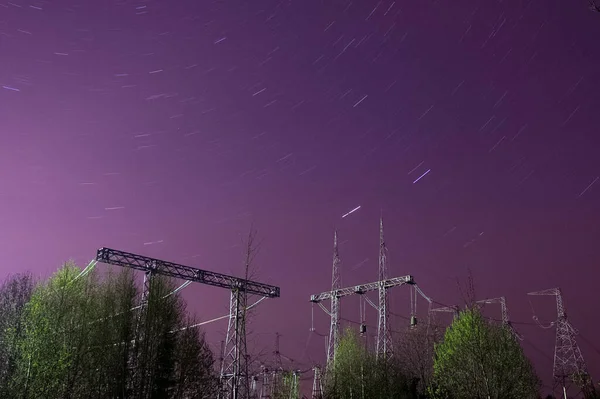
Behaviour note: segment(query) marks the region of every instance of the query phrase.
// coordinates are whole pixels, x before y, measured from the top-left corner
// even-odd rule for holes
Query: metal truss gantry
[[[393,278],[355,286],[347,287],[325,292],[315,295],[311,295],[310,302],[316,303],[331,317],[332,321],[331,325],[334,326],[334,319],[336,327],[340,317],[337,307],[332,307],[330,311],[321,303],[328,299],[338,304],[341,298],[351,295],[363,295],[368,292],[377,291],[382,289],[386,290],[390,288],[400,286],[406,284],[414,284],[413,276],[409,275],[406,276]],[[328,355],[328,363],[333,360],[338,343],[339,336],[337,334],[332,334],[336,341],[329,342],[328,348],[331,350],[331,357]],[[372,302],[365,294],[364,298],[373,308],[378,309],[378,305]]]
[[[556,390],[560,385],[564,398],[567,398],[567,391],[572,382],[586,395],[590,394],[594,389],[587,367],[580,349],[574,337],[579,333],[569,322],[563,300],[560,288],[554,288],[530,293],[527,295],[534,295],[555,296],[557,308],[557,320],[553,323],[556,327],[556,338],[553,368],[553,390],[556,394]],[[535,315],[534,319],[539,322]]]
[[[280,297],[280,288],[262,283],[195,268],[109,248],[100,248],[97,252],[96,261],[112,265],[131,268],[145,272],[144,289],[142,296],[142,304],[146,303],[148,297],[151,279],[156,275],[160,275],[227,289],[231,290],[229,323],[224,349],[224,356],[221,371],[221,381],[223,388],[221,399],[245,399],[249,392],[243,390],[243,386],[248,386],[247,375],[240,365],[245,363],[247,355],[245,345],[241,345],[245,340],[245,314],[247,305],[246,301],[247,295],[257,295],[266,298]]]

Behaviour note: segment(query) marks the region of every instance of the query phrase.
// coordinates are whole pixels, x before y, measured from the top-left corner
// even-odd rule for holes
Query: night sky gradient
[[[263,243],[256,261],[258,280],[281,286],[282,297],[259,304],[252,328],[252,347],[270,351],[277,331],[282,334],[281,351],[302,367],[324,360],[324,338],[329,323],[322,310],[315,308],[315,334],[310,335],[311,309],[308,297],[330,288],[333,230],[339,229],[344,286],[377,280],[378,221],[383,214],[392,277],[412,274],[424,292],[444,304],[463,303],[455,280],[465,281],[471,268],[478,298],[506,296],[512,319],[525,338],[523,346],[547,385],[551,380],[554,331],[533,326],[532,307],[544,324],[557,316],[553,297],[528,298],[526,292],[562,287],[569,318],[582,334],[578,341],[595,379],[600,378],[599,302],[600,168],[598,129],[600,114],[600,14],[589,11],[586,1],[455,0],[190,1],[0,1],[0,276],[27,270],[46,277],[68,258],[86,264],[102,245],[224,273],[243,275],[243,241],[253,222]],[[202,320],[227,313],[228,291],[191,285],[183,294]],[[394,330],[404,330],[409,309],[408,290],[400,287],[390,293]],[[219,321],[205,328],[216,350],[227,322]],[[359,320],[358,301],[342,301],[344,319]],[[371,334],[375,332],[375,313],[368,315]],[[426,316],[426,303],[419,303],[419,315]],[[499,319],[500,310],[490,307],[489,314]],[[340,217],[360,204],[361,208],[345,218]]]

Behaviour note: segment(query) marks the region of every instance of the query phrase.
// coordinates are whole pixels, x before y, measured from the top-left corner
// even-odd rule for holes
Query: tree
[[[421,395],[425,394],[427,388],[430,384],[433,373],[433,362],[434,342],[436,342],[436,331],[426,325],[419,325],[405,332],[395,344],[397,356],[396,361],[403,374],[416,384],[417,392]]]
[[[443,341],[435,347],[433,383],[429,390],[432,397],[437,398],[471,399],[514,398],[537,398],[540,383],[529,360],[524,356],[522,349],[509,330],[505,327],[493,324],[485,320],[476,306],[461,312],[459,316],[446,331]]]
[[[17,356],[15,373],[8,388],[12,397],[33,398],[43,398],[54,397],[69,398],[75,396],[78,378],[82,369],[81,363],[86,357],[90,330],[88,323],[94,313],[94,298],[93,285],[73,263],[67,263],[44,284],[38,285],[33,292],[29,301],[25,306],[22,316],[23,335],[16,344]]]
[[[10,276],[6,280],[0,289],[0,397],[10,397],[10,393],[8,387],[10,382],[14,376],[18,356],[17,343],[23,339],[24,331],[22,319],[24,309],[32,294],[34,287],[34,283],[31,275],[27,273]]]
[[[355,330],[347,329],[341,337],[332,364],[326,372],[326,376],[324,398],[329,399],[344,399],[348,398],[361,399],[415,398],[416,394],[408,379],[403,373],[398,361],[394,359],[387,361],[378,361],[373,353],[368,352]]]
[[[287,399],[299,399],[300,395],[299,376],[294,372],[290,372],[288,371],[283,373],[282,380],[282,385],[280,389],[280,396],[275,396],[276,398]]]
[[[133,273],[128,268],[113,274],[112,270],[102,279],[94,272],[91,264],[83,270],[68,262],[48,280],[34,288],[29,276],[15,278],[0,288],[0,315],[6,316],[0,320],[0,360],[0,390],[1,396],[19,399],[56,398],[129,398],[133,399],[176,398],[213,398],[216,385],[212,354],[202,334],[197,328],[186,328],[194,321],[186,316],[185,302],[174,291],[174,282],[165,278],[152,278],[146,307],[139,307]]]
[[[195,328],[186,328],[177,332],[177,339],[175,369],[174,382],[175,380],[175,387],[171,397],[176,398],[203,399],[211,399],[217,397],[219,385],[219,380],[214,367],[215,363],[213,355],[205,339],[205,335]],[[185,324],[192,327],[195,323],[195,319],[190,317]]]
[[[89,342],[90,352],[86,369],[92,371],[81,377],[81,382],[89,398],[126,398],[131,381],[133,363],[131,363],[136,315],[138,311],[136,299],[138,292],[136,288],[133,272],[129,269],[124,269],[116,272],[111,268],[98,288],[97,303],[97,310],[91,325],[93,327]]]

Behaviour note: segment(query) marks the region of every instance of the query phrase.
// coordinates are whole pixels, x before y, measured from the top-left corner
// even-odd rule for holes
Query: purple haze
[[[330,287],[333,229],[339,228],[344,286],[377,279],[378,217],[383,213],[390,256],[390,276],[412,274],[426,293],[444,304],[461,303],[455,278],[464,279],[472,268],[479,298],[506,296],[515,326],[526,336],[523,344],[545,382],[551,379],[554,332],[534,326],[527,292],[561,286],[571,322],[581,331],[579,343],[594,377],[600,378],[597,302],[600,227],[600,165],[598,132],[600,40],[600,16],[588,10],[586,1],[416,1],[96,1],[13,1],[0,3],[0,232],[2,276],[25,269],[46,276],[69,258],[86,264],[102,245],[226,273],[242,274],[243,240],[253,221],[263,241],[257,261],[259,280],[281,286],[283,297],[260,304],[252,327],[254,348],[271,349],[276,332],[282,333],[281,352],[297,361],[299,369],[324,360],[324,338],[309,334],[311,319],[309,296]],[[228,292],[216,288],[192,286],[183,294],[201,318],[208,319],[227,313]],[[543,324],[555,317],[555,301],[549,296],[530,301]],[[408,291],[401,288],[392,291],[392,313],[408,315]],[[358,302],[343,301],[343,318],[359,321]],[[206,328],[216,348],[227,323],[219,321]],[[319,335],[328,332],[327,317],[316,307],[315,326]],[[394,316],[393,329],[405,328],[407,320]],[[375,324],[373,311],[368,314],[371,334]],[[361,205],[360,209],[342,219],[342,215]],[[418,304],[421,319],[427,306]]]

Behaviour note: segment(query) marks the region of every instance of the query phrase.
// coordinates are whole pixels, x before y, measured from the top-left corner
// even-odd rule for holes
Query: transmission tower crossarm
[[[432,308],[431,311],[434,312],[445,312],[458,314],[459,310],[458,306],[454,305],[452,306],[447,306],[436,308]]]
[[[558,288],[552,288],[550,289],[549,289],[533,292],[528,293],[527,295],[547,295],[551,296],[556,295],[559,293],[560,289]]]
[[[100,248],[97,252],[96,261],[108,264],[125,267],[170,277],[178,278],[203,284],[224,288],[234,289],[239,288],[249,294],[259,295],[265,297],[274,298],[280,296],[280,288],[266,284],[209,271],[199,269],[166,261],[156,259],[135,254],[108,248]]]
[[[311,302],[318,303],[325,300],[328,300],[334,297],[339,298],[355,294],[363,294],[367,292],[380,290],[379,289],[381,285],[385,289],[406,284],[414,284],[413,278],[410,274],[406,276],[393,278],[360,285],[342,288],[337,290],[324,292],[316,295],[311,295],[310,300]]]
[[[476,303],[481,304],[500,304],[501,308],[502,322],[504,324],[509,324],[510,322],[509,320],[505,297],[499,297],[495,298],[490,298],[482,300],[476,301]]]
[[[562,298],[561,288],[553,288],[545,290],[528,293],[528,295],[537,296],[555,296],[557,304],[557,313],[559,318],[566,317],[566,314]]]

